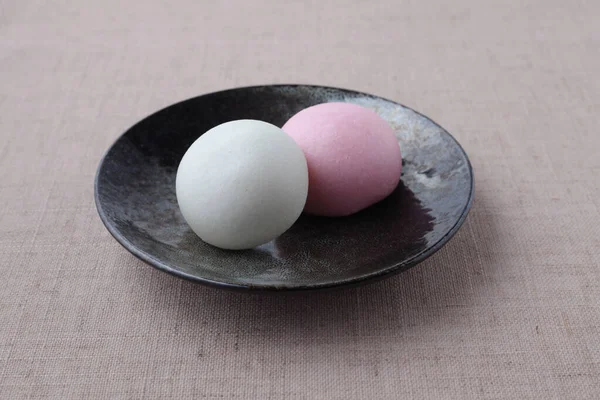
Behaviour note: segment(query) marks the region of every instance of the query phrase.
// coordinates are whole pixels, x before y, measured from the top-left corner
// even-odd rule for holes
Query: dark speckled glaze
[[[286,290],[316,289],[352,285],[388,276],[412,267],[442,247],[462,225],[473,200],[473,174],[467,155],[452,136],[428,118],[404,106],[379,97],[342,89],[302,85],[269,85],[234,89],[204,95],[172,105],[142,120],[122,135],[108,151],[99,166],[95,184],[95,198],[100,217],[112,235],[128,250],[154,267],[186,279],[232,289]],[[178,163],[189,146],[208,129],[227,121],[246,118],[263,120],[281,126],[295,113],[306,107],[330,101],[352,102],[373,109],[394,127],[401,146],[404,162],[402,181],[394,193],[383,201],[353,216],[341,218],[329,218],[302,216],[290,230],[268,244],[246,251],[224,251],[204,243],[190,230],[180,214],[175,195],[175,179]]]

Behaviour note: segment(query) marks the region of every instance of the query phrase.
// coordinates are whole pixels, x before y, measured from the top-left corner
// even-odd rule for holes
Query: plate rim
[[[217,288],[249,292],[300,292],[352,287],[377,281],[398,274],[414,267],[440,250],[458,231],[464,223],[472,207],[474,200],[474,193],[475,179],[472,165],[467,153],[455,137],[442,126],[429,117],[399,102],[365,92],[337,87],[311,84],[285,84],[280,83],[258,85],[242,86],[205,93],[170,104],[144,117],[132,125],[116,138],[103,154],[97,167],[94,179],[94,195],[95,205],[100,218],[105,227],[118,243],[140,260],[159,270],[186,280]],[[431,122],[443,130],[456,144],[466,160],[470,178],[470,185],[468,199],[456,223],[436,243],[413,256],[405,262],[392,264],[374,272],[332,282],[316,283],[307,283],[296,285],[274,284],[243,284],[221,281],[187,273],[173,268],[152,255],[139,249],[120,233],[110,222],[102,206],[99,194],[99,180],[101,171],[108,155],[113,148],[129,131],[142,122],[171,107],[205,96],[232,91],[262,88],[265,87],[286,87],[291,88],[300,87],[328,89],[378,98],[403,107],[413,112]]]

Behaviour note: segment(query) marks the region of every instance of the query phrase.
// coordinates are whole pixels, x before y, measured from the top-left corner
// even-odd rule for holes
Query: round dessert
[[[176,175],[176,195],[182,215],[193,231],[205,242],[224,249],[248,249],[268,242],[289,229],[302,212],[308,193],[308,173],[306,161],[302,151],[294,141],[278,127],[265,122],[254,120],[238,120],[219,125],[209,130],[194,142],[182,158]]]
[[[304,152],[307,161],[309,173],[309,191],[304,211],[310,214],[324,216],[346,216],[357,212],[383,199],[393,192],[400,181],[402,161],[399,144],[392,129],[388,123],[371,110],[354,104],[333,102],[321,104],[304,109],[288,120],[282,129],[294,139]]]

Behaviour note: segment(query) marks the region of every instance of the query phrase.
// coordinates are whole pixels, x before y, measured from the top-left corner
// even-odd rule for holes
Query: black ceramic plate
[[[441,127],[426,117],[397,103],[375,96],[342,89],[302,85],[271,85],[233,89],[204,95],[172,105],[140,121],[121,136],[108,151],[99,165],[95,185],[95,197],[99,215],[109,231],[126,249],[152,266],[180,277],[207,284],[236,289],[285,290],[317,289],[351,285],[384,277],[406,270],[433,254],[453,236],[463,223],[473,200],[473,176],[468,157],[454,138]],[[294,114],[304,108],[320,103],[334,101],[351,102],[373,109],[395,129],[404,159],[402,180],[395,192],[383,201],[353,216],[341,218],[325,218],[302,216],[290,230],[268,244],[246,251],[224,251],[204,243],[190,230],[179,211],[175,193],[175,177],[179,161],[189,146],[208,129],[227,121],[239,119],[259,119],[281,126]]]

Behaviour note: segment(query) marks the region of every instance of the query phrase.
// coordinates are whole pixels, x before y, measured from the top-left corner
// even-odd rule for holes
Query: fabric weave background
[[[0,399],[189,398],[290,399],[600,399],[600,135],[597,127],[600,110],[600,2],[592,0],[568,2],[556,0],[357,1],[149,1],[0,0]],[[476,203],[464,227],[448,245],[422,265],[389,280],[352,290],[289,296],[263,296],[226,292],[181,281],[144,265],[116,243],[101,224],[93,202],[93,177],[102,153],[128,127],[151,112],[185,98],[230,87],[265,83],[310,83],[344,87],[392,98],[430,116],[455,135],[469,154],[476,174]]]

